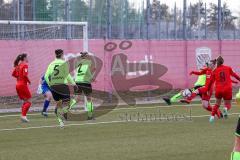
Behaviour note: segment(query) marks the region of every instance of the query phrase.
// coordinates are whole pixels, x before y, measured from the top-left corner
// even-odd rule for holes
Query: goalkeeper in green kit
[[[76,101],[70,99],[70,90],[68,84],[75,85],[75,83],[71,76],[69,72],[69,68],[68,63],[64,61],[63,57],[64,53],[62,49],[56,49],[55,52],[56,59],[50,63],[48,67],[45,75],[45,79],[51,90],[53,98],[56,102],[56,104],[55,113],[60,124],[60,127],[63,128],[64,126],[64,119],[65,119],[64,115],[68,112],[70,108]]]
[[[91,58],[88,53],[89,52],[81,52],[80,60],[77,63],[77,71],[75,79],[75,81],[77,85],[77,92],[75,89],[75,93],[78,95],[84,94],[82,95],[86,96],[86,99],[87,101],[85,103],[88,115],[88,120],[92,120],[94,119],[93,114],[94,108],[91,95],[92,93],[92,87],[91,82],[95,81],[94,80],[93,75],[94,75],[93,73],[95,70],[95,68],[92,62]]]
[[[181,91],[175,95],[170,98],[166,97],[163,98],[164,101],[169,105],[170,105],[175,102],[179,102],[179,99],[180,101],[183,97],[183,93],[182,95],[183,90]],[[206,80],[206,75],[200,75],[199,77],[198,75],[198,79],[196,83],[195,83],[193,88],[191,90],[190,88],[191,92],[201,87],[205,86]]]

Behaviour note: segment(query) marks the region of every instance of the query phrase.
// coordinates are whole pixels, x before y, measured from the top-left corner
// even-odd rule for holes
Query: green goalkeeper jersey
[[[75,84],[75,83],[72,78],[69,72],[69,67],[67,63],[64,60],[60,59],[55,59],[54,61],[50,63],[48,67],[45,75],[45,79],[49,86],[60,84],[66,84],[68,83]]]
[[[205,74],[203,75],[199,75],[198,78],[197,82],[193,85],[195,86],[204,86],[206,83],[206,75]]]
[[[92,61],[88,59],[82,59],[78,62],[77,67],[77,71],[75,79],[75,82],[80,83],[91,83],[93,76],[91,71]]]

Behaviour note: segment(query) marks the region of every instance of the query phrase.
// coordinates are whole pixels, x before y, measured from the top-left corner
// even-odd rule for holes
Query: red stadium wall
[[[110,48],[115,46],[116,50],[110,51],[103,47],[111,41],[97,40],[89,40],[89,50],[96,56],[103,61],[103,66],[97,78],[97,82],[94,84],[94,88],[101,90],[108,91],[114,90],[111,80],[110,74],[111,72],[111,65],[113,56],[122,53],[127,56],[129,63],[144,63],[144,61],[148,61],[165,66],[168,70],[160,79],[172,84],[174,88],[184,88],[191,85],[197,78],[188,76],[190,70],[196,69],[195,54],[196,48],[203,47],[207,47],[211,49],[214,57],[220,54],[225,58],[225,63],[231,66],[240,74],[240,41],[161,41],[153,40],[149,41],[143,40],[131,40],[131,46],[126,47],[127,43],[121,46],[121,40],[113,40],[114,44]],[[11,77],[13,62],[18,53],[25,52],[29,54],[29,66],[30,78],[32,81],[31,87],[32,92],[36,92],[39,79],[46,69],[48,64],[54,59],[54,51],[56,48],[60,48],[64,49],[65,53],[79,53],[82,49],[82,42],[78,40],[39,40],[35,41],[0,41],[0,52],[1,56],[0,61],[0,96],[7,96],[16,95],[15,90],[15,79]],[[135,77],[142,73],[139,72]]]

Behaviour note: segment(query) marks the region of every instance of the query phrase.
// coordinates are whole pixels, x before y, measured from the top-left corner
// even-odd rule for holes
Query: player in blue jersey
[[[43,108],[41,113],[44,117],[48,117],[47,109],[48,109],[50,102],[52,98],[52,94],[48,85],[45,79],[44,75],[43,75],[40,80],[38,90],[38,94],[42,94],[45,98],[44,105],[43,103]]]

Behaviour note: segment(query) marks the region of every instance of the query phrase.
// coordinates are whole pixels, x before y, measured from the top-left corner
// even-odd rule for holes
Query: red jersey
[[[240,81],[240,77],[233,71],[231,67],[222,65],[218,67],[213,71],[213,72],[211,80],[211,83],[214,83],[215,82],[216,89],[227,88],[232,88],[232,82],[231,77],[233,77]]]
[[[212,70],[211,68],[206,68],[208,67],[201,69],[201,71],[197,72],[199,71],[192,71],[191,74],[198,75],[206,75],[206,81],[205,86],[208,86],[209,85],[211,80]]]
[[[26,63],[20,63],[19,65],[15,67],[12,73],[12,76],[16,78],[17,78],[17,83],[19,83],[27,85],[27,83],[30,83],[30,81],[28,77],[28,64]]]

